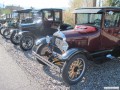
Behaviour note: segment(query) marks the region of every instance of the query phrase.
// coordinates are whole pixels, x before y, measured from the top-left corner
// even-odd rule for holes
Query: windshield
[[[98,13],[95,14],[91,13],[93,14],[88,13],[90,14],[77,14],[77,20],[76,18],[77,25],[84,24],[90,25],[98,27],[100,27],[101,23],[101,20],[102,14],[96,14]]]
[[[35,18],[33,23],[41,23],[42,19],[41,17],[36,17],[38,18]]]

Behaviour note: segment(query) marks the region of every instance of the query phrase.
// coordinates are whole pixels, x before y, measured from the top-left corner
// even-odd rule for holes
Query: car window
[[[61,12],[57,11],[55,13],[55,21],[60,21],[60,13]]]
[[[92,25],[93,26],[100,27],[101,25],[101,20],[102,14],[95,13],[91,13],[81,14],[82,13],[79,14],[78,12],[77,17],[77,23],[78,25],[83,24]]]
[[[44,13],[44,21],[53,21],[53,15],[52,11],[46,11],[42,12]]]
[[[105,20],[104,23],[106,24],[104,24],[106,28],[114,27],[118,27],[120,23],[120,12],[118,12],[108,11],[105,16]]]

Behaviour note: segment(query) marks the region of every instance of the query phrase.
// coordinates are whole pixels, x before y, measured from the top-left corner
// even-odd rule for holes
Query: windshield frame
[[[103,13],[75,13],[75,24],[78,25],[85,25],[92,26],[100,28],[102,27],[103,17]],[[100,18],[101,21],[99,26],[94,25],[87,23],[89,24],[85,23],[80,23],[82,24],[78,23],[78,19],[77,21],[78,17],[79,14],[88,14],[88,18],[89,20],[87,21],[90,21],[90,15],[93,14],[101,14],[101,20]]]

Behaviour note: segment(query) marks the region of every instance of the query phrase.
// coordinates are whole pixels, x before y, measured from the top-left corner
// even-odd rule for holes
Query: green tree
[[[120,0],[108,0],[107,2],[109,6],[115,6],[120,7]]]

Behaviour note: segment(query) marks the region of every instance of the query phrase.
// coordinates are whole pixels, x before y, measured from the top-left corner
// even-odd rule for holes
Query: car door
[[[104,29],[102,31],[102,39],[101,40],[102,44],[102,48],[105,49],[111,49],[117,45],[119,42],[120,44],[120,11],[114,11],[108,10],[105,15],[104,24]]]

